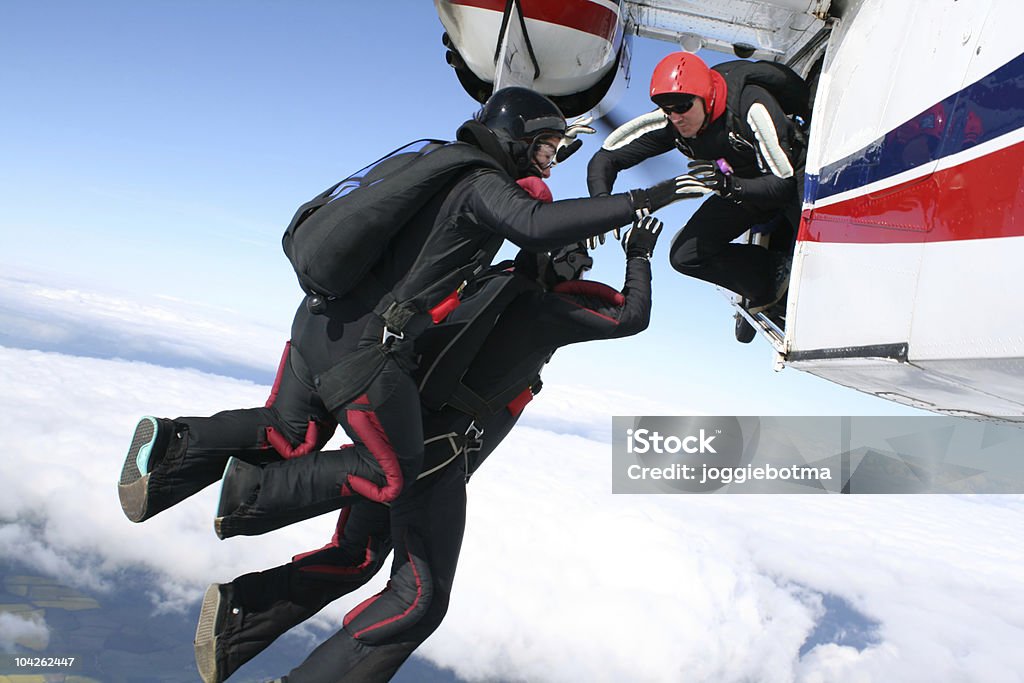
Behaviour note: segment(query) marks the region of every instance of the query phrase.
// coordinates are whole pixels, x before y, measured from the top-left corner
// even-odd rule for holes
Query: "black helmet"
[[[495,133],[503,133],[511,139],[532,143],[538,136],[549,135],[563,136],[566,130],[566,121],[560,109],[548,98],[530,89],[521,87],[508,87],[495,92],[486,102],[474,118]]]
[[[551,265],[556,277],[559,282],[582,279],[584,273],[590,270],[593,265],[593,260],[588,251],[585,243],[581,242],[561,249],[551,253]]]
[[[563,282],[581,279],[585,273],[591,269],[593,261],[586,248],[586,244],[581,242],[550,252],[534,253],[521,248],[514,260],[514,271],[519,275],[535,281],[548,290]]]

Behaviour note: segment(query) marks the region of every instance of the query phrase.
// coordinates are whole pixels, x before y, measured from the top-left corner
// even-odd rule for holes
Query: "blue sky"
[[[280,235],[298,204],[385,152],[418,137],[448,137],[476,108],[444,61],[440,24],[430,2],[394,2],[384,17],[368,3],[184,2],[18,3],[8,6],[0,33],[0,86],[8,104],[0,113],[0,222],[7,270],[26,270],[57,281],[230,308],[246,318],[279,326],[283,339],[300,294],[279,245]],[[660,213],[668,226],[656,257],[655,308],[651,330],[636,339],[563,352],[548,379],[645,392],[674,413],[765,414],[908,414],[910,410],[789,370],[775,374],[770,350],[760,339],[748,347],[733,343],[731,311],[714,287],[678,275],[667,265],[667,244],[696,204],[683,202]],[[630,116],[646,111],[645,83],[652,67],[672,46],[647,40],[636,40],[631,83],[619,111]],[[585,196],[585,163],[609,129],[603,127],[574,159],[557,169],[552,184],[556,197]],[[672,153],[621,176],[616,189],[642,186],[681,171],[684,160]],[[597,251],[594,277],[619,286],[622,272],[621,250],[610,243]]]

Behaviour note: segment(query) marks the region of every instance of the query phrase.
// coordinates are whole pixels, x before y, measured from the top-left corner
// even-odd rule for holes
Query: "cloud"
[[[534,400],[536,404],[525,412],[520,424],[558,433],[567,433],[602,442],[610,442],[612,423],[611,416],[624,414],[645,415],[667,414],[667,406],[656,399],[607,388],[597,393],[592,387],[567,384],[545,384]],[[687,414],[703,414],[699,411],[691,411]]]
[[[50,633],[44,618],[39,612],[21,613],[0,611],[0,652],[14,653],[20,647],[38,651],[44,650],[49,642]]]
[[[297,550],[323,545],[322,532],[297,526],[277,537],[277,543],[244,538],[232,543],[219,542],[212,534],[212,512],[215,508],[216,486],[201,492],[192,503],[136,526],[124,519],[116,494],[116,483],[135,421],[142,415],[210,414],[228,406],[263,405],[270,387],[193,371],[162,368],[142,363],[81,358],[43,352],[0,348],[0,384],[4,389],[0,427],[11,450],[0,462],[0,477],[8,488],[0,499],[0,518],[7,522],[0,537],[3,556],[29,557],[37,565],[63,575],[65,567],[77,570],[64,578],[74,585],[104,586],[104,577],[121,565],[145,566],[190,587],[232,578],[230,572],[261,568],[266,562],[285,561]],[[173,600],[176,593],[168,589],[166,599]]]
[[[1024,503],[1022,496],[612,496],[608,415],[619,406],[644,406],[641,400],[564,385],[546,388],[527,410],[527,417],[470,483],[468,525],[449,617],[419,652],[468,680],[793,682],[932,681],[1020,682],[1024,667],[1024,622],[1015,608],[1024,589],[1020,536]],[[115,486],[128,440],[139,415],[211,414],[224,408],[262,405],[270,388],[264,384],[147,363],[0,347],[0,426],[7,452],[0,462],[0,557],[15,557],[71,585],[110,591],[123,568],[142,568],[156,577],[149,595],[155,611],[193,610],[206,584],[286,562],[293,553],[321,546],[331,534],[331,515],[257,538],[218,541],[211,532],[216,486],[139,526],[127,522],[120,511]],[[814,641],[831,599],[840,600],[877,627],[858,645]],[[180,348],[197,347],[233,324],[225,314],[216,326],[180,326],[177,318],[150,317],[141,334],[174,340]],[[361,592],[338,602],[312,621],[306,632],[323,635],[337,628],[341,614],[384,585],[383,575]],[[264,342],[238,338],[238,355],[264,362]],[[109,327],[130,336],[131,326],[112,312]],[[135,309],[109,304],[130,319]],[[100,317],[91,312],[82,318],[90,326]]]
[[[165,297],[139,300],[120,293],[88,291],[65,283],[44,283],[36,276],[0,274],[0,344],[11,347],[57,351],[82,356],[146,361],[168,367],[189,367],[269,382],[288,334],[285,320],[277,330],[268,325],[245,321],[231,307],[180,301]]]
[[[1007,540],[1019,537],[1020,513],[949,496],[610,496],[608,446],[521,428],[471,483],[469,525],[449,623],[423,649],[471,679],[493,675],[494,653],[471,643],[494,643],[508,674],[517,671],[527,680],[594,680],[797,681],[841,668],[845,675],[821,680],[1014,680],[1024,661],[1011,645],[1024,629],[1011,604],[1024,583],[1015,573],[1024,554]],[[820,594],[842,595],[856,609],[880,623],[881,643],[863,649],[843,648],[843,668],[827,645],[817,647],[800,660],[799,651],[821,614]],[[475,582],[474,597],[463,599],[466,582]]]

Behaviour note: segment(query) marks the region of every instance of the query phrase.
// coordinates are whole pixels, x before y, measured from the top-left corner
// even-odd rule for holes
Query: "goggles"
[[[694,105],[696,97],[694,96],[689,96],[689,98],[684,100],[677,100],[670,104],[660,104],[659,107],[666,115],[673,114],[684,114],[691,110]]]
[[[557,162],[557,148],[560,141],[551,135],[533,140],[529,150],[529,155],[530,161],[540,169],[544,170],[552,168]]]

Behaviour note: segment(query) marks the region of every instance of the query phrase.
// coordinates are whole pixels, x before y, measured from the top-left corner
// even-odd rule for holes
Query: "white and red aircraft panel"
[[[625,42],[619,3],[612,0],[454,0],[435,0],[435,5],[450,42],[474,77],[486,85],[488,93],[495,86],[521,85],[533,88],[555,98],[578,95],[598,89],[587,101],[584,111],[598,105],[618,79],[614,70],[628,68],[628,56],[621,55]],[[572,116],[584,112],[576,110],[569,112]]]
[[[917,3],[866,0],[834,29],[817,91],[805,190],[805,208],[795,260],[783,353],[786,363],[853,387],[902,402],[944,412],[1024,418],[1024,300],[1015,295],[1024,246],[1024,48],[1016,32],[1024,13],[1015,0]]]

